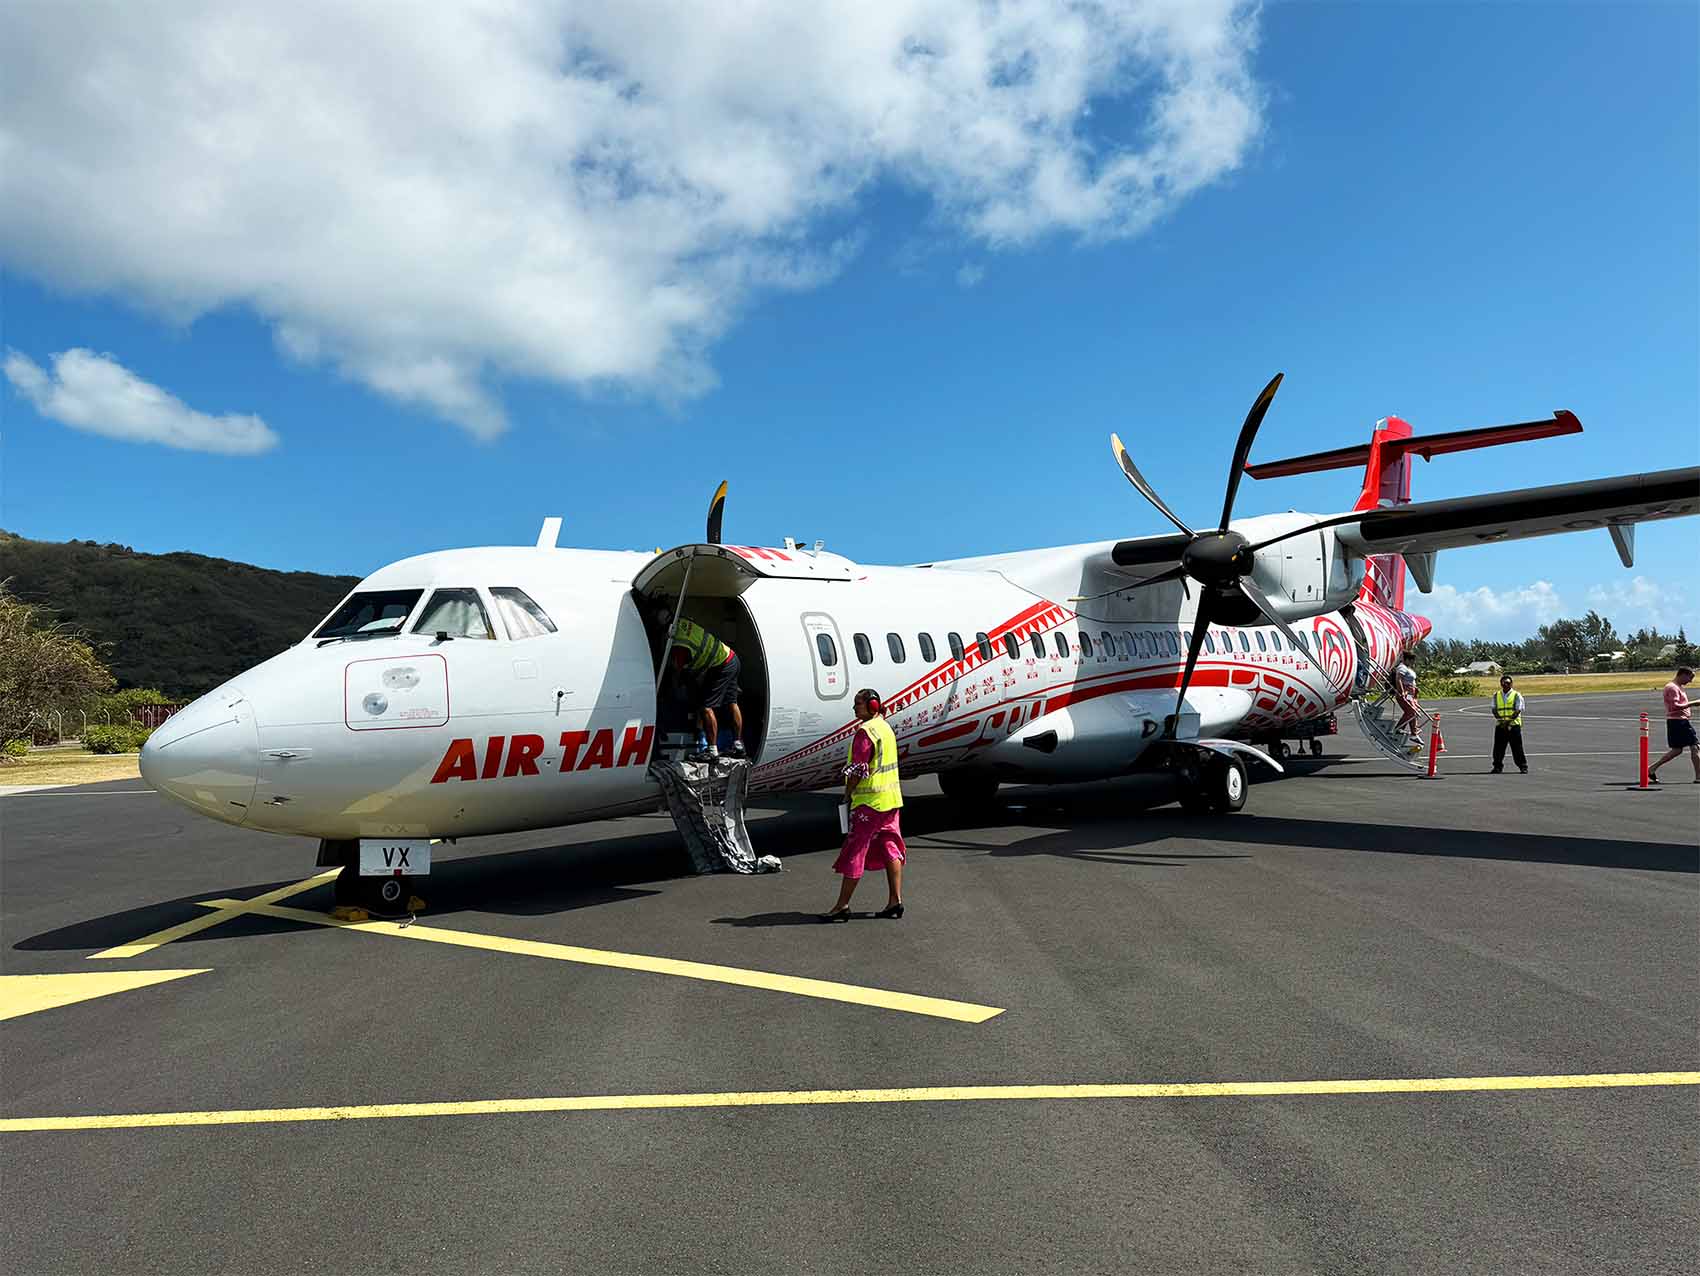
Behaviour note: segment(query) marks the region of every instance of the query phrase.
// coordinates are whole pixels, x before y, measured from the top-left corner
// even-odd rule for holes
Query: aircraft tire
[[[1246,770],[1244,764],[1236,758],[1214,760],[1205,773],[1205,791],[1210,811],[1217,813],[1232,813],[1241,810],[1245,805],[1248,786]]]
[[[1320,738],[1312,738],[1310,742],[1309,750],[1312,757],[1319,758],[1323,755],[1323,746]]]
[[[952,801],[967,806],[984,806],[994,802],[1000,782],[995,776],[987,772],[970,770],[943,771],[938,776],[941,792]]]

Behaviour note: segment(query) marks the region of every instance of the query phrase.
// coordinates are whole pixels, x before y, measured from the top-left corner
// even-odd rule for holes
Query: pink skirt
[[[833,865],[833,871],[851,879],[860,879],[866,869],[883,870],[891,864],[905,862],[906,848],[900,830],[900,808],[882,812],[864,805],[855,807],[851,812],[850,829],[840,853]]]

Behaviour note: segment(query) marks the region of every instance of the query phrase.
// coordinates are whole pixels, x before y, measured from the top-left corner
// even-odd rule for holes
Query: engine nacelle
[[[1297,535],[1258,551],[1250,580],[1283,619],[1293,621],[1339,609],[1357,598],[1365,578],[1365,560],[1350,554],[1331,528],[1323,528],[1307,534]],[[1317,515],[1291,512],[1235,521],[1233,528],[1255,543],[1317,521]]]

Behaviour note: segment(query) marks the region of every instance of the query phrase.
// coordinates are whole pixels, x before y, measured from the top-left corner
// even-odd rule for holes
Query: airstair
[[[660,752],[649,768],[649,776],[660,784],[667,806],[698,874],[733,872],[747,874],[777,871],[783,867],[777,856],[756,856],[745,825],[745,800],[751,768],[749,762],[723,757],[697,762]]]
[[[1403,715],[1389,679],[1382,679],[1371,683],[1351,701],[1360,730],[1366,740],[1384,757],[1410,772],[1428,774],[1431,742],[1437,729],[1438,716],[1418,707],[1418,735],[1411,735],[1397,727]]]

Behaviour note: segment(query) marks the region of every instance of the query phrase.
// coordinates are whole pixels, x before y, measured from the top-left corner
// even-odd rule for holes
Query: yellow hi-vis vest
[[[1520,695],[1514,690],[1508,693],[1499,690],[1494,693],[1494,707],[1496,722],[1506,726],[1521,726],[1521,707],[1519,703]]]
[[[683,647],[688,654],[687,669],[693,672],[700,672],[724,664],[731,654],[731,649],[712,634],[687,619],[682,618],[677,621],[672,641],[673,645]]]
[[[902,801],[895,735],[883,718],[875,717],[859,724],[873,743],[873,753],[869,761],[869,774],[855,785],[850,798],[851,807],[868,806],[878,811],[888,811],[902,807]],[[853,763],[855,738],[853,733],[847,763]]]

